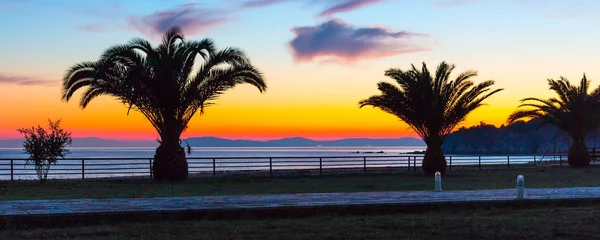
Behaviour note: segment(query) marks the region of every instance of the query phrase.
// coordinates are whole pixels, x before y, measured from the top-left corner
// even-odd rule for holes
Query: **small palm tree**
[[[188,175],[188,165],[180,137],[192,117],[198,112],[202,113],[205,107],[212,104],[215,99],[227,90],[237,85],[247,83],[252,85],[262,92],[267,88],[262,75],[251,63],[243,52],[235,48],[216,50],[212,39],[203,39],[199,41],[186,41],[179,28],[173,27],[167,31],[161,44],[156,47],[144,39],[134,38],[127,44],[109,47],[96,62],[82,62],[71,67],[66,73],[63,80],[63,92],[62,99],[68,102],[77,90],[87,87],[80,101],[80,107],[85,108],[93,98],[103,95],[108,95],[119,99],[131,109],[141,112],[158,132],[160,145],[156,150],[153,168],[154,178],[158,180],[186,180]]]
[[[558,80],[548,79],[549,89],[555,92],[559,98],[553,97],[545,100],[537,98],[525,98],[521,100],[522,104],[518,107],[529,107],[529,109],[523,109],[513,112],[508,119],[509,124],[525,118],[536,119],[542,120],[538,128],[544,124],[552,124],[561,130],[570,135],[572,142],[568,152],[568,162],[570,167],[584,167],[589,165],[590,161],[589,152],[585,140],[588,134],[600,127],[600,86],[590,93],[588,93],[590,83],[584,74],[579,86],[571,85],[567,78],[561,77]]]
[[[382,94],[373,96],[359,102],[360,107],[372,106],[394,115],[409,125],[426,143],[427,147],[422,164],[422,168],[426,174],[434,174],[437,170],[444,174],[446,170],[446,162],[442,147],[446,136],[474,110],[483,105],[482,101],[503,89],[490,90],[495,81],[489,80],[476,85],[468,79],[478,75],[475,71],[467,71],[460,74],[451,82],[450,75],[456,66],[441,62],[433,76],[424,62],[420,71],[412,64],[412,69],[405,71],[398,69],[389,69],[384,73],[395,80],[401,87],[385,82],[378,82],[378,88]]]

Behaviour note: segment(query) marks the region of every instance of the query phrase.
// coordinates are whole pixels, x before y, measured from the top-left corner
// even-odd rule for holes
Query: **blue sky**
[[[563,76],[577,82],[585,71],[592,83],[600,83],[600,33],[598,29],[600,1],[588,0],[253,0],[194,1],[162,0],[130,1],[120,0],[91,1],[54,0],[0,0],[0,31],[4,34],[0,48],[0,102],[19,101],[19,107],[5,107],[4,112],[19,109],[36,109],[37,113],[0,120],[0,137],[13,133],[18,124],[36,124],[48,118],[68,117],[64,122],[91,134],[97,128],[109,128],[97,122],[85,126],[86,119],[110,116],[124,123],[144,120],[134,116],[127,119],[121,106],[106,98],[84,110],[78,109],[75,103],[60,102],[60,79],[67,68],[76,62],[95,60],[106,47],[126,42],[133,37],[141,37],[157,41],[162,31],[172,25],[180,25],[189,39],[213,38],[218,47],[234,46],[243,49],[267,78],[269,89],[266,94],[259,94],[253,88],[243,86],[222,98],[214,110],[192,122],[191,132],[198,134],[216,129],[231,128],[229,136],[252,136],[264,132],[272,132],[271,137],[317,134],[336,127],[329,123],[333,118],[341,124],[330,137],[338,136],[340,132],[357,133],[350,136],[399,136],[411,132],[394,118],[374,110],[357,109],[357,101],[377,93],[376,82],[387,80],[382,73],[391,67],[406,68],[425,61],[432,67],[445,60],[457,65],[457,72],[472,69],[479,70],[479,76],[474,81],[494,79],[498,87],[507,89],[489,100],[489,106],[469,117],[467,125],[485,121],[500,126],[519,103],[519,99],[530,96],[549,97],[545,79]],[[250,112],[256,114],[244,125],[219,125],[223,120],[214,115],[237,118],[236,112]],[[148,132],[152,132],[150,125],[143,125]],[[376,129],[364,125],[385,126]],[[274,122],[263,123],[268,118]]]
[[[332,19],[336,19],[356,28],[374,26],[386,27],[391,31],[404,31],[430,35],[420,45],[450,59],[455,54],[468,53],[483,57],[502,59],[514,58],[515,53],[523,53],[518,57],[534,59],[556,57],[562,53],[580,52],[583,58],[588,57],[585,46],[590,46],[600,39],[594,28],[599,19],[594,12],[600,8],[598,1],[574,0],[406,0],[353,1],[365,3],[349,11],[341,11],[328,16],[318,16],[323,12],[350,1],[341,0],[257,1],[266,3],[256,7],[245,7],[250,1],[234,0],[212,1],[186,1],[168,0],[130,1],[0,0],[0,11],[3,24],[0,29],[12,37],[4,38],[3,51],[6,55],[28,58],[36,53],[61,54],[67,58],[63,61],[96,57],[99,52],[107,46],[125,41],[134,36],[149,37],[151,30],[160,28],[142,20],[158,13],[171,11],[175,14],[188,11],[187,21],[190,35],[201,37],[209,36],[227,45],[242,46],[246,49],[262,53],[275,64],[282,58],[290,57],[286,44],[294,37],[291,28],[316,26]],[[21,62],[0,58],[2,66],[22,68]],[[43,56],[28,61],[49,62]],[[51,73],[55,66],[51,64],[47,66]],[[552,47],[552,51],[544,50]]]

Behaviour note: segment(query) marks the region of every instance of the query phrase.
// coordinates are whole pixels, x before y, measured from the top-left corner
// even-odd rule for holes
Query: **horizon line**
[[[371,139],[369,140],[380,139],[390,140],[393,139],[404,139],[409,138],[413,139],[422,140],[421,138],[417,137],[410,136],[396,137],[352,137],[329,139],[319,140],[307,137],[298,136],[292,137],[285,137],[266,139],[237,138],[218,137],[212,136],[194,136],[190,137],[180,139],[185,140],[192,138],[217,138],[219,139],[237,141],[235,140],[248,141],[256,141],[260,142],[273,141],[279,140],[300,138],[313,141],[333,141],[349,139]],[[151,141],[155,142],[156,139],[145,138],[141,139],[128,139],[108,138],[104,138],[92,136],[87,136],[85,137],[73,137],[72,139],[86,139],[92,138],[101,140],[105,140],[126,142]],[[0,141],[23,140],[20,138],[0,138]]]

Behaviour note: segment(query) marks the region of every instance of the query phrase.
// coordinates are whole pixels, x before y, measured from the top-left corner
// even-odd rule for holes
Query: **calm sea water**
[[[356,153],[357,151],[361,152],[378,152],[383,151],[383,154],[396,154],[417,151],[422,151],[426,147],[401,146],[396,147],[193,147],[190,157],[256,157],[309,156],[348,156]],[[152,158],[155,151],[155,147],[134,147],[130,148],[70,148],[71,153],[66,158]],[[5,158],[28,158],[21,148],[0,148],[0,159]]]

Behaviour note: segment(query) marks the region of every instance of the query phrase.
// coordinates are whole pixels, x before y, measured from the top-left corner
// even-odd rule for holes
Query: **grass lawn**
[[[157,183],[146,180],[50,180],[45,184],[40,184],[36,181],[0,182],[0,200],[31,199],[103,198],[161,197],[178,196],[225,195],[256,194],[323,192],[393,191],[433,190],[433,177],[425,176],[421,173],[412,173],[404,172],[391,175],[340,176],[322,177],[270,178],[260,178],[240,177],[192,179],[182,183]],[[532,169],[515,169],[491,171],[449,172],[442,179],[443,190],[497,189],[502,188],[514,188],[517,174],[525,175],[525,185],[532,188],[590,186],[600,186],[600,168],[594,167],[583,169],[575,169],[551,167]]]
[[[0,239],[176,239],[180,240],[187,239],[593,239],[600,234],[597,224],[600,220],[600,204],[590,204],[572,207],[551,206],[535,207],[525,209],[497,208],[486,209],[480,208],[467,210],[463,209],[446,209],[417,213],[378,215],[328,215],[306,218],[250,220],[222,220],[216,221],[203,220],[146,222],[107,224],[48,229],[10,229],[0,232]]]

